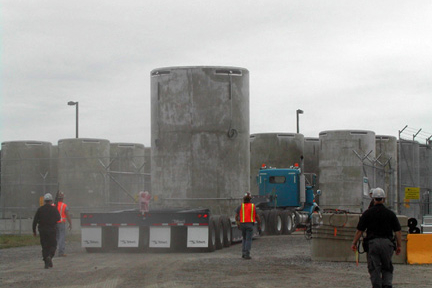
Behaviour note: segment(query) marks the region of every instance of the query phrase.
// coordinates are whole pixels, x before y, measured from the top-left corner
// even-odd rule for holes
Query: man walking
[[[72,228],[72,224],[71,219],[69,213],[69,209],[67,205],[63,202],[64,200],[64,196],[65,196],[63,192],[58,192],[57,195],[57,201],[56,206],[61,218],[57,223],[56,229],[57,231],[57,236],[56,238],[58,246],[58,256],[62,257],[66,257],[65,250],[66,227],[66,220],[68,221],[69,225],[69,230],[70,232]]]
[[[251,259],[250,253],[252,242],[253,229],[255,221],[255,219],[258,223],[258,228],[260,230],[261,220],[257,214],[255,205],[251,203],[251,195],[247,192],[243,198],[243,202],[236,210],[236,221],[239,228],[242,232],[242,258],[247,259]]]
[[[48,193],[44,195],[44,205],[38,208],[34,218],[32,226],[33,232],[34,237],[37,237],[36,230],[36,226],[38,226],[40,237],[40,241],[42,248],[42,252],[43,260],[45,264],[44,268],[47,269],[53,267],[52,259],[55,254],[57,244],[56,237],[56,225],[60,218],[59,212],[57,210],[52,204],[53,200],[52,194]]]
[[[394,212],[386,208],[383,204],[386,197],[384,190],[380,188],[376,188],[372,190],[372,197],[374,200],[374,206],[365,211],[360,218],[351,248],[354,251],[356,251],[357,244],[363,232],[366,231],[369,245],[367,257],[368,265],[368,269],[373,288],[392,288],[393,270],[392,257],[394,249],[398,256],[401,251],[401,226]],[[393,241],[393,231],[396,238],[396,247]]]

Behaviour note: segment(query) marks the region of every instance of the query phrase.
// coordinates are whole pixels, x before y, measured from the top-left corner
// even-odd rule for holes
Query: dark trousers
[[[50,230],[48,231],[39,231],[40,237],[40,241],[42,248],[42,252],[43,260],[45,261],[49,255],[52,259],[53,258],[55,254],[57,245],[56,236],[56,230]]]
[[[392,257],[394,250],[394,245],[390,239],[384,238],[376,238],[369,241],[369,251],[367,255],[368,265],[368,270],[370,275],[370,279],[374,288],[388,287],[392,287],[393,272]]]
[[[251,247],[252,243],[253,227],[254,224],[252,223],[241,223],[240,226],[240,228],[242,232],[242,239],[243,237],[242,244],[242,255],[245,256],[249,256],[250,254]]]

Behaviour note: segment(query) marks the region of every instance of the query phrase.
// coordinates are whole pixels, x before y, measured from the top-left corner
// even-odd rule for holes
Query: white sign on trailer
[[[102,227],[81,227],[81,241],[82,247],[87,248],[101,248],[102,246]]]
[[[208,247],[208,226],[200,226],[196,227],[190,226],[187,231],[187,247],[190,248],[204,248]]]
[[[151,226],[150,229],[150,240],[149,247],[152,248],[169,248],[170,246],[171,232],[171,227],[159,227]]]
[[[118,242],[118,247],[138,247],[139,243],[139,227],[119,227],[119,231],[118,233],[119,237]]]

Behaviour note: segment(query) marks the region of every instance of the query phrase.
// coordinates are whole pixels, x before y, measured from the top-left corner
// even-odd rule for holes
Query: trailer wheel
[[[232,242],[231,223],[230,219],[226,216],[221,216],[222,221],[223,233],[223,246],[226,247],[230,247]]]
[[[216,247],[216,236],[215,225],[215,221],[212,219],[210,219],[208,229],[208,246],[206,250],[207,252],[211,252],[215,251]]]
[[[223,248],[223,239],[224,234],[223,230],[222,217],[220,216],[214,216],[213,219],[215,226],[215,249],[218,250]]]
[[[282,232],[283,225],[282,224],[282,215],[281,211],[277,210],[271,210],[269,214],[269,223],[271,234],[276,235],[280,235]]]
[[[296,224],[295,221],[295,214],[290,211],[284,211],[282,212],[283,216],[282,218],[283,220],[283,233],[284,235],[288,235],[295,231]]]

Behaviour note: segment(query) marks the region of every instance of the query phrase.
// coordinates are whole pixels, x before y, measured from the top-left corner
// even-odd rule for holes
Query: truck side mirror
[[[318,189],[316,192],[317,197],[318,196],[322,195],[322,191]]]

